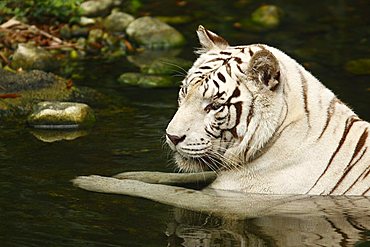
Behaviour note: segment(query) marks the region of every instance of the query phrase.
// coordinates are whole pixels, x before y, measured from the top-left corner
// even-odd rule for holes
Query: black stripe
[[[219,121],[223,120],[229,115],[226,115],[222,117],[215,117],[216,120]]]
[[[222,51],[221,50],[220,54],[227,55],[231,55],[233,53]]]
[[[239,64],[243,63],[242,59],[239,57],[233,57],[234,60]]]
[[[253,50],[252,52],[251,48],[249,48],[249,53],[251,57],[254,55]]]
[[[306,118],[307,116],[308,127],[311,128],[310,121],[310,113],[308,109],[308,88],[307,81],[304,76],[300,68],[297,68],[301,78],[301,81],[303,93],[304,107]]]
[[[207,83],[205,83],[204,86],[203,97],[205,97],[205,95],[209,88],[209,84]]]
[[[370,173],[370,167],[368,167],[368,170],[364,177],[364,180]]]
[[[240,73],[241,72],[242,74],[246,74],[244,72],[239,65],[238,63],[237,67]]]
[[[231,67],[229,63],[226,63],[226,70],[230,77],[231,77]]]
[[[356,147],[354,153],[353,153],[351,161],[354,159],[365,144],[366,140],[368,136],[367,128],[366,128],[363,133],[359,139],[357,145],[356,143]]]
[[[217,73],[218,78],[223,82],[225,83],[226,81],[225,77],[223,77],[225,76],[221,74],[223,73],[218,72],[220,73]]]
[[[359,160],[358,159],[355,163],[351,164],[353,160],[357,155],[364,145],[367,137],[368,136],[367,131],[367,129],[365,129],[365,130],[359,139],[351,159],[346,167],[342,176],[330,192],[330,194],[335,191],[335,190],[342,182],[347,175],[352,169]]]
[[[214,79],[213,82],[218,89],[219,89],[219,85]]]
[[[370,186],[367,190],[362,193],[362,196],[365,196],[367,193],[368,192],[370,191]]]
[[[353,182],[351,186],[350,185],[346,191],[345,190],[343,194],[345,194],[350,190],[352,189],[354,185],[358,182],[361,177],[365,174],[364,178],[366,177],[366,173],[365,175],[366,170],[366,168],[363,173],[359,175],[355,181]],[[359,158],[356,162],[356,163],[363,157],[367,150],[367,148],[365,148],[363,152]]]
[[[361,120],[356,117],[358,116],[350,116],[346,121],[344,131],[338,145],[336,149],[332,155],[326,167],[323,172],[319,177],[314,184],[308,191],[309,192],[316,186],[319,181],[325,174],[329,168],[334,159],[336,155],[339,151],[345,141],[348,134],[349,133],[352,126],[355,122],[359,121]]]
[[[332,117],[335,110],[335,104],[339,102],[340,102],[335,96],[330,102],[329,107],[327,109],[327,117],[326,122],[322,131],[320,135],[317,139],[318,140],[322,137],[327,128]]]
[[[199,69],[202,69],[207,70],[212,68],[209,66],[203,66],[199,67]]]
[[[230,130],[230,131],[232,134],[234,138],[235,138],[239,137],[237,135],[237,126],[239,125],[242,112],[242,102],[238,102],[234,104],[234,105],[236,109],[236,118],[234,127],[231,129]]]
[[[224,61],[226,59],[222,58],[215,58],[206,62],[209,63],[220,61]]]
[[[233,93],[227,101],[227,103],[230,103],[232,98],[236,98],[240,96],[240,91],[238,87],[236,87],[234,91],[233,92]]]
[[[208,128],[205,128],[205,132],[212,137],[216,139],[220,137],[221,136],[217,136],[212,133],[211,132],[206,129]]]

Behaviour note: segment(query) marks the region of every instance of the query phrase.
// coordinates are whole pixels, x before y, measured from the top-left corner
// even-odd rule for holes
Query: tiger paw
[[[88,176],[81,176],[77,177],[71,181],[74,185],[75,186],[86,190],[98,192],[111,193],[113,189],[117,179],[113,178],[100,176],[96,175],[92,175]]]

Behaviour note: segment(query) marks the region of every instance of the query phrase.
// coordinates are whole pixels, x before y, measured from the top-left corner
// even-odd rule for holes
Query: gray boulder
[[[58,65],[58,64],[52,54],[46,50],[40,47],[37,47],[31,44],[19,44],[18,47],[13,56],[11,64],[12,68],[17,69],[21,68],[24,70],[29,70],[36,69],[46,71],[51,71],[55,69]]]
[[[104,22],[104,26],[108,31],[113,32],[125,32],[126,29],[129,24],[133,21],[134,21],[134,17],[126,13],[121,12],[117,11],[113,11],[105,20]]]
[[[156,18],[145,16],[137,19],[130,23],[126,30],[126,31],[130,38],[140,45],[150,48],[164,48],[177,47],[181,46],[186,42],[182,34],[172,27]]]
[[[73,129],[86,127],[90,127],[95,122],[95,118],[94,114],[92,110],[88,105],[80,103],[66,102],[40,102],[35,106],[34,111],[28,118],[28,124],[34,128],[45,129]]]
[[[114,6],[119,6],[122,2],[122,0],[90,0],[85,2],[84,2],[80,5],[83,15],[91,17],[102,16],[107,15]]]

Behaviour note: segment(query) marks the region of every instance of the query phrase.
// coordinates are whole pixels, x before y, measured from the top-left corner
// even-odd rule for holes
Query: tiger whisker
[[[159,61],[164,64],[173,66],[180,69],[182,71],[177,71],[175,72],[180,72],[185,73],[182,75],[187,75],[188,71],[185,70],[185,69],[178,65],[167,61],[161,60]]]

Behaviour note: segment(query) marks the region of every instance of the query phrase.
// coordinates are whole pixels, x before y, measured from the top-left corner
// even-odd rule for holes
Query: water
[[[83,65],[83,78],[75,84],[95,88],[110,97],[115,104],[109,105],[97,101],[94,105],[98,120],[94,128],[76,140],[47,143],[39,140],[41,133],[32,134],[31,130],[22,125],[1,125],[0,131],[0,246],[211,246],[355,246],[370,246],[370,229],[365,227],[365,222],[370,216],[367,212],[356,212],[356,205],[351,201],[339,205],[339,211],[324,213],[331,206],[323,205],[317,214],[299,214],[299,207],[288,208],[288,213],[236,219],[187,211],[141,199],[122,196],[93,193],[74,188],[69,181],[76,176],[92,174],[111,175],[121,172],[137,170],[172,171],[169,159],[162,146],[163,131],[176,109],[177,89],[155,90],[118,87],[114,80],[119,74],[132,68],[124,59],[117,62],[92,61]],[[344,101],[348,103],[363,119],[370,120],[369,103],[370,76],[354,76],[344,70],[343,66],[348,60],[370,56],[369,1],[337,1],[331,4],[313,0],[299,5],[292,1],[273,1],[286,12],[281,26],[274,30],[259,33],[234,29],[232,24],[244,18],[259,5],[258,1],[188,1],[185,7],[177,7],[174,1],[160,1],[145,1],[142,12],[148,12],[152,15],[189,15],[194,17],[194,21],[176,27],[186,35],[189,43],[180,56],[190,59],[196,58],[190,51],[197,45],[194,29],[201,24],[220,33],[233,44],[266,43],[280,48],[306,66]]]

